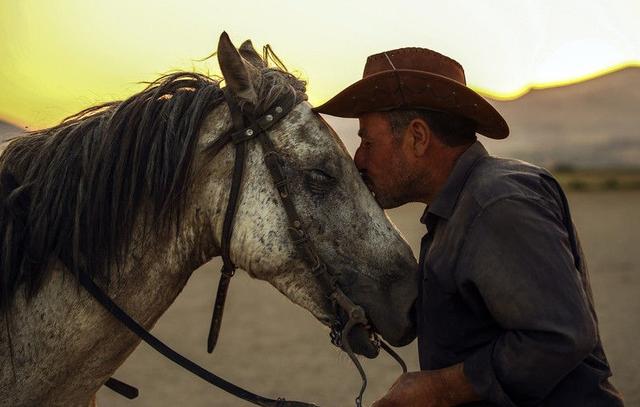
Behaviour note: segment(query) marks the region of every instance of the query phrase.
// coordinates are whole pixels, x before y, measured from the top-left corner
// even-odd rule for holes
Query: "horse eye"
[[[335,185],[336,179],[330,175],[323,171],[318,169],[312,169],[307,171],[306,170],[305,179],[306,183],[310,190],[314,193],[318,194],[322,194],[328,191],[331,187]]]
[[[308,177],[311,181],[322,182],[330,182],[335,180],[335,178],[323,171],[318,169],[311,169],[313,170],[309,170],[307,175]]]

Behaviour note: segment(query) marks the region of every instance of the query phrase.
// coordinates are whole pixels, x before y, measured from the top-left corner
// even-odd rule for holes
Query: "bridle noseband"
[[[233,128],[205,148],[215,156],[226,144],[233,143],[235,147],[235,158],[230,191],[222,231],[221,247],[223,263],[206,348],[210,354],[215,347],[219,335],[229,283],[236,268],[230,257],[230,248],[234,219],[238,204],[248,142],[256,138],[262,148],[265,164],[279,196],[288,220],[288,231],[292,241],[310,268],[312,274],[333,304],[335,319],[331,329],[331,342],[345,351],[356,366],[362,379],[362,385],[356,400],[356,406],[360,407],[367,380],[363,368],[351,348],[347,338],[353,327],[360,325],[367,326],[368,322],[364,309],[352,302],[339,286],[336,277],[318,254],[305,229],[291,198],[289,183],[284,171],[284,162],[268,135],[268,130],[291,111],[297,104],[296,95],[292,93],[279,99],[259,118],[243,113],[234,97],[226,88],[224,94],[233,122]],[[275,400],[259,396],[232,384],[206,370],[174,351],[142,327],[117,305],[94,283],[89,275],[81,271],[79,276],[80,282],[98,301],[128,328],[164,356],[212,384],[236,396],[254,404],[267,407],[316,407],[312,404],[279,398]],[[105,385],[128,397],[135,397],[137,390],[110,377]],[[407,368],[401,358],[385,343],[373,334],[376,343],[399,363],[406,374]],[[338,310],[342,310],[348,319],[343,325],[338,318]]]

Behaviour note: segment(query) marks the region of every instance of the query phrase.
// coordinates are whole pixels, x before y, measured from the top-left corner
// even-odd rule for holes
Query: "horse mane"
[[[52,261],[59,260],[75,275],[82,270],[108,284],[113,270],[120,270],[125,260],[136,222],[142,222],[144,233],[167,234],[179,225],[192,178],[192,163],[196,148],[199,129],[206,115],[225,99],[218,80],[199,73],[177,72],[165,75],[148,84],[147,88],[123,101],[115,101],[88,108],[65,119],[58,126],[31,132],[12,141],[0,158],[0,310],[10,308],[18,288],[23,286],[27,300],[36,294]],[[297,98],[304,97],[305,83],[287,72],[263,66],[261,70],[261,84],[258,90],[259,104],[254,111],[264,111],[284,92],[294,92]]]

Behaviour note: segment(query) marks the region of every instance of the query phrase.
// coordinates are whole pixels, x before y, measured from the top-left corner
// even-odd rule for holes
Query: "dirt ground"
[[[215,260],[195,273],[175,303],[158,322],[153,332],[175,348],[222,376],[259,394],[317,403],[322,406],[351,406],[360,384],[357,372],[349,360],[329,343],[328,332],[305,311],[293,305],[268,284],[250,279],[240,272],[231,285],[222,332],[214,355],[206,353],[206,338],[218,275],[219,260]],[[614,372],[613,383],[624,393],[627,406],[640,406],[640,355],[635,348],[640,332],[640,256],[638,246],[640,239],[640,191],[620,191],[616,192],[573,192],[569,196],[574,217],[588,261],[600,325],[601,336]],[[141,393],[138,399],[129,401],[105,388],[98,393],[98,405],[103,406],[242,406],[247,405],[185,372],[142,343],[114,376],[138,387]],[[364,366],[369,378],[369,387],[364,397],[366,406],[384,393],[400,372],[399,367],[383,355],[375,360],[366,360]],[[418,219],[424,207],[419,205],[408,205],[388,213],[416,252],[424,230]],[[415,342],[400,350],[410,369],[417,369],[417,354]]]

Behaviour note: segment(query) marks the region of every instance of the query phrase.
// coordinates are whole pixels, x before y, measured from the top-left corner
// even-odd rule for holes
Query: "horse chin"
[[[349,343],[353,352],[371,359],[377,357],[379,353],[379,344],[372,332],[368,329],[361,325],[355,325],[348,334]]]

